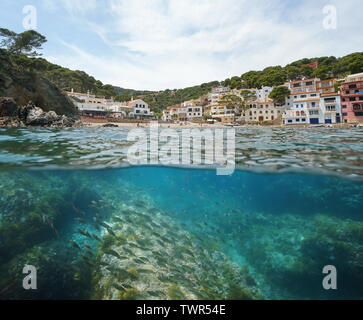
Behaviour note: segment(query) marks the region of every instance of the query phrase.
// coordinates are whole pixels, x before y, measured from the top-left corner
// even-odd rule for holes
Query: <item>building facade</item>
[[[320,123],[327,124],[332,124],[341,123],[342,121],[342,114],[341,109],[340,94],[335,92],[331,93],[327,93],[321,94],[320,99],[320,108],[322,115],[320,119]]]
[[[104,97],[96,97],[95,95],[91,95],[88,90],[87,94],[79,93],[73,91],[73,88],[71,92],[66,92],[67,96],[74,98],[73,102],[80,111],[82,115],[87,116],[95,117],[99,116],[102,117],[106,116],[117,118],[124,118],[128,117],[139,118],[148,118],[153,117],[153,113],[151,112],[147,103],[141,99],[133,100],[129,102],[116,102],[112,99],[107,99]]]
[[[197,120],[199,118],[200,120],[203,116],[203,108],[199,100],[193,100],[189,101],[186,101],[182,103],[180,108],[179,113],[186,113],[186,119],[189,121]]]
[[[89,91],[85,94],[76,92],[74,92],[73,88],[71,92],[66,92],[67,95],[72,98],[73,102],[83,116],[104,116],[107,114],[112,115],[115,117],[122,117],[123,113],[120,109],[120,107],[126,107],[126,103],[122,103],[116,102],[112,99],[107,99],[104,97],[98,97],[94,95],[91,95]]]
[[[211,109],[210,114],[214,120],[224,123],[233,123],[235,120],[235,114],[236,110],[234,107],[230,107],[223,105],[217,105],[215,106],[211,106]]]
[[[341,117],[340,98],[339,93],[335,92],[335,79],[320,80],[316,78],[314,79],[306,79],[295,81],[290,81],[287,85],[291,92],[291,94],[286,103],[287,107],[283,115],[283,124],[287,125],[294,124],[313,125],[324,124],[341,123]]]
[[[268,99],[265,101],[257,101],[251,102],[248,106],[248,108],[242,111],[241,118],[242,122],[250,123],[263,122],[273,122],[281,120],[285,107],[284,105],[280,106],[275,105],[272,99]]]
[[[151,117],[153,116],[147,103],[144,101],[140,99],[136,99],[138,100],[132,100],[129,102],[128,103],[128,107],[133,110],[132,111],[130,114],[131,117],[140,118],[146,118]]]
[[[256,99],[260,101],[268,101],[269,99],[269,95],[271,92],[273,88],[274,87],[270,87],[266,86],[259,89],[255,89],[254,92],[256,96]]]
[[[342,118],[344,123],[363,123],[363,73],[358,74],[354,74],[347,77],[341,86],[341,93],[340,93],[342,113]]]
[[[320,94],[325,94],[334,93],[336,92],[335,87],[336,79],[329,79],[325,80],[321,80],[317,82],[317,89]]]
[[[171,106],[164,110],[163,111],[162,120],[165,121],[175,121],[175,120],[183,122],[187,121],[191,121],[195,120],[200,119],[203,117],[203,108],[200,104],[200,101],[196,100],[192,100],[190,101],[186,101],[178,105]]]

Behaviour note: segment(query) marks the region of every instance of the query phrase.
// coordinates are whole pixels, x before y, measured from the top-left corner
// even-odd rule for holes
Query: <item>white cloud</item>
[[[79,48],[73,44],[67,46],[73,52],[68,56],[63,56],[58,60],[84,70],[103,81],[124,87],[144,89],[162,89],[188,86],[214,80],[219,80],[254,69],[261,69],[270,65],[284,65],[296,59],[324,55],[341,55],[360,50],[362,29],[358,18],[363,8],[361,0],[341,2],[330,0],[338,9],[338,29],[334,31],[325,31],[322,26],[324,1],[305,0],[300,2],[283,0],[270,1],[264,0],[251,1],[243,0],[114,0],[102,1],[102,7],[94,0],[60,0],[66,9],[73,14],[100,11],[106,14],[106,19],[90,19],[84,14],[78,15],[76,19],[82,19],[104,42],[115,56],[114,59],[98,57],[86,48]],[[123,59],[117,59],[118,54]],[[292,2],[296,9],[292,8]]]

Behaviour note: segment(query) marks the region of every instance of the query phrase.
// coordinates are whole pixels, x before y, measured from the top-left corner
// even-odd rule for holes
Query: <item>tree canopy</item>
[[[43,44],[47,42],[46,37],[37,32],[33,30],[29,30],[19,34],[4,28],[0,28],[0,37],[3,39],[0,43],[1,47],[6,49],[10,54],[24,55],[30,57],[36,57],[42,55],[36,51],[41,49]]]
[[[273,100],[278,103],[282,103],[286,100],[284,99],[289,96],[291,92],[290,91],[287,87],[284,86],[274,87],[273,89],[269,95],[269,98],[273,99]]]
[[[234,76],[233,86],[235,86],[240,82],[243,88],[260,88],[264,86],[281,86],[286,82],[292,80],[298,80],[304,77],[306,78],[317,77],[321,79],[326,79],[334,77],[339,78],[350,74],[363,72],[363,52],[356,52],[341,58],[337,58],[333,56],[307,59],[302,59],[289,64],[284,67],[278,66],[265,68],[263,71],[250,71],[243,74],[239,78]],[[231,79],[227,79],[223,82],[223,85],[230,85],[233,81]],[[308,65],[314,62],[318,62],[318,67],[315,69]]]

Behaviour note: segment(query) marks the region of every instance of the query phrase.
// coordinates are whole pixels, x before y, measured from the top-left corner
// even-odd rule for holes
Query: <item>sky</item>
[[[47,37],[48,42],[44,46],[43,57],[49,61],[71,69],[84,71],[106,84],[135,89],[158,90],[182,88],[216,80],[222,80],[252,70],[261,70],[267,66],[285,65],[299,59],[323,56],[342,56],[355,52],[363,51],[363,27],[361,15],[363,11],[363,0],[199,0],[5,0],[0,0],[0,26],[20,33],[25,31],[23,20],[29,15],[23,13],[24,6],[31,5],[36,9],[36,30]],[[324,11],[327,5],[336,9],[336,29],[330,18],[333,11]]]

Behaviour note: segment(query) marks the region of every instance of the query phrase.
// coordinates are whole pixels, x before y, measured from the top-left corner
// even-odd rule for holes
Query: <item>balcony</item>
[[[307,107],[307,109],[310,109],[308,110],[313,109],[314,110],[315,109],[319,109],[319,104],[313,105],[315,106],[308,104]]]
[[[353,106],[353,110],[351,111],[356,112],[362,112],[363,110],[363,104],[359,105],[361,104],[354,104]]]

